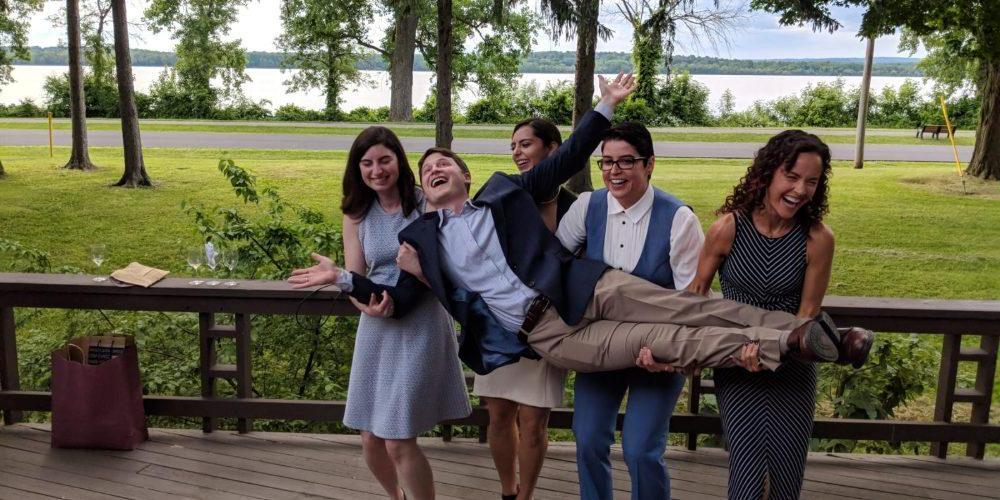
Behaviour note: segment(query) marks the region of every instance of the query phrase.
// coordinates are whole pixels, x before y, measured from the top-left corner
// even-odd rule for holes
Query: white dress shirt
[[[649,227],[654,196],[653,187],[649,186],[641,198],[633,205],[626,209],[607,191],[607,220],[603,252],[604,262],[615,268],[631,273],[641,257],[648,231],[662,229]],[[697,217],[689,207],[679,207],[674,216],[670,237],[670,263],[676,289],[685,289],[695,277],[699,255],[704,242],[704,235]],[[592,192],[581,193],[562,219],[556,234],[563,246],[574,253],[586,240],[586,218]]]

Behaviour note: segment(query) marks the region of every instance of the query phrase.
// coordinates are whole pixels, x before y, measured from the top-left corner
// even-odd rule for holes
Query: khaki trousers
[[[580,372],[610,371],[633,367],[641,347],[649,347],[658,361],[680,367],[719,367],[732,366],[731,356],[738,356],[746,342],[759,342],[759,356],[763,367],[773,371],[781,364],[780,339],[783,334],[807,322],[788,313],[761,309],[726,299],[706,298],[690,292],[666,289],[622,271],[609,270],[597,282],[593,296],[580,323],[571,326],[562,321],[553,307],[549,308],[526,338],[533,349],[553,364]]]

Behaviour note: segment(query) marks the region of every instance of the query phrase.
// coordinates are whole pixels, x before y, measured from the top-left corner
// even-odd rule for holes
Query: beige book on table
[[[168,271],[158,269],[146,266],[136,262],[133,262],[124,268],[114,271],[110,276],[119,281],[130,284],[144,287],[148,287],[156,283],[168,274]]]

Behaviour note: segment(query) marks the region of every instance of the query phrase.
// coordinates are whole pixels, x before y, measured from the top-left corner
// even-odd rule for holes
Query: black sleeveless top
[[[755,227],[751,218],[740,213],[735,213],[736,229],[731,251],[720,266],[720,282],[724,298],[769,310],[778,310],[796,314],[799,308],[806,267],[806,244],[809,231],[798,223],[786,234],[777,238],[770,238],[760,233]]]

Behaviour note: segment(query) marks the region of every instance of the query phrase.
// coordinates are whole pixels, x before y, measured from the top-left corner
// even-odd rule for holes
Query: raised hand
[[[308,268],[293,270],[287,282],[293,285],[293,288],[303,288],[315,286],[331,284],[336,282],[342,270],[335,265],[331,259],[313,252],[311,256],[318,264]]]
[[[620,72],[612,81],[609,81],[601,75],[598,75],[599,86],[601,94],[601,100],[614,107],[623,101],[635,88],[635,82],[634,77],[631,73],[625,74]]]

